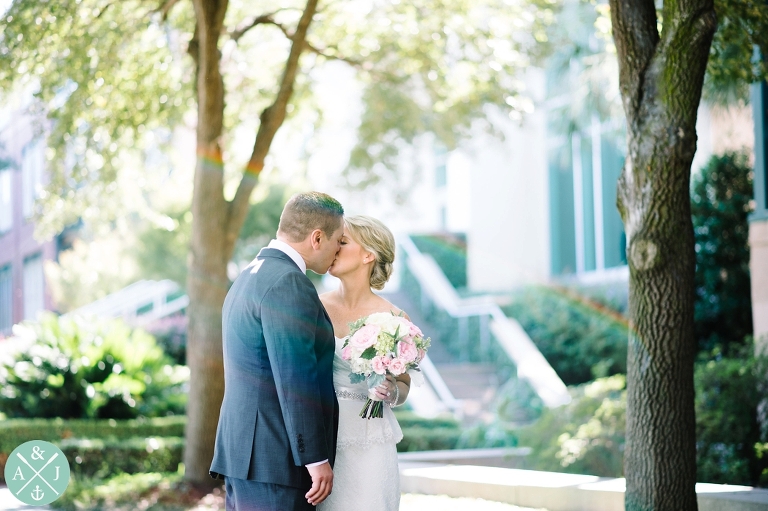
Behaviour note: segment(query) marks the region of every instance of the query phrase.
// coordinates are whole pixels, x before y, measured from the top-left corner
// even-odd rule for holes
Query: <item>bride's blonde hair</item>
[[[352,238],[366,250],[374,254],[375,260],[370,278],[370,286],[375,289],[381,290],[389,279],[392,273],[393,268],[392,264],[395,258],[395,242],[393,234],[385,224],[373,217],[362,215],[344,217],[345,224]]]

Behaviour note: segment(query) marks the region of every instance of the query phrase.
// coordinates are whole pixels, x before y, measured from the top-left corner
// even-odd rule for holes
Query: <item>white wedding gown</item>
[[[365,404],[368,389],[366,383],[351,384],[349,377],[351,370],[349,363],[341,358],[342,339],[336,338],[336,347],[333,366],[333,378],[340,409],[337,448],[334,470],[333,490],[326,500],[316,507],[321,511],[398,511],[400,499],[399,475],[396,445],[403,437],[401,429],[390,407],[385,404],[383,418],[363,419],[358,416]]]

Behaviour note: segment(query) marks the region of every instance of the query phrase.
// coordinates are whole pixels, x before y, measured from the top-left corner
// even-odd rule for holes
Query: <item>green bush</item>
[[[398,452],[403,452],[452,449],[456,447],[462,431],[460,425],[453,417],[448,415],[432,418],[421,417],[409,411],[396,410],[395,414],[403,432],[404,437],[397,446]]]
[[[117,442],[138,439],[142,441],[150,437],[183,437],[186,420],[185,416],[132,420],[73,420],[51,419],[12,419],[0,421],[0,481],[2,481],[5,464],[10,454],[18,445],[31,440],[43,440],[58,444],[66,442],[77,442],[87,439],[91,441],[107,441],[111,445]],[[75,471],[73,458],[68,458]]]
[[[186,423],[186,416],[173,416],[157,418],[126,420],[96,420],[30,419],[10,419],[0,421],[0,454],[9,454],[16,447],[22,443],[36,439],[55,443],[70,438],[107,439],[120,440],[135,437],[183,437]]]
[[[585,383],[595,378],[626,373],[626,366],[628,331],[625,318],[613,310],[580,295],[571,290],[537,286],[527,288],[514,295],[512,303],[504,307],[505,313],[518,321],[564,382],[569,385]]]
[[[140,330],[132,330],[121,321],[97,322],[80,318],[66,318],[48,314],[38,323],[27,323],[18,332],[31,343],[28,349],[18,354],[13,362],[0,368],[0,411],[8,417],[121,418],[149,417],[183,413],[186,400],[184,385],[188,377],[188,368],[181,366],[175,366],[156,344],[154,338]]]
[[[717,356],[713,359],[697,361],[694,373],[697,447],[697,480],[703,482],[751,485],[768,485],[768,432],[761,425],[759,411],[761,402],[768,390],[768,362],[763,357],[755,358],[748,342],[745,348],[732,357]],[[534,469],[583,473],[612,477],[621,477],[625,432],[626,396],[624,375],[618,375],[569,389],[573,398],[570,404],[544,412],[536,424],[516,430],[520,445],[532,447],[533,451],[526,461],[527,466]]]
[[[403,439],[397,445],[397,452],[403,452],[441,450],[455,449],[462,434],[461,429],[440,427],[436,428],[411,427],[407,428],[403,428]]]
[[[517,430],[520,445],[532,448],[532,452],[526,459],[526,465],[531,469],[596,475],[608,477],[620,477],[622,473],[625,426],[626,394],[625,387],[626,381],[624,375],[615,375],[610,377],[598,379],[590,383],[571,388],[572,402],[556,409],[546,409],[537,423]]]
[[[691,204],[696,253],[696,270],[695,333],[700,350],[709,351],[720,345],[727,354],[729,345],[739,346],[747,336],[752,334],[751,286],[749,268],[748,221],[753,195],[752,173],[746,153],[728,153],[721,156],[714,156],[698,175],[692,179]]]
[[[417,415],[410,411],[401,411],[400,407],[394,412],[399,424],[403,429],[415,427],[428,428],[444,428],[455,429],[460,428],[459,422],[451,415],[443,415],[432,418],[427,418]]]
[[[473,426],[463,431],[456,447],[459,449],[482,448],[517,447],[519,444],[519,438],[515,427],[500,420],[494,420],[490,424],[480,423]]]
[[[121,473],[131,474],[145,472],[173,472],[177,471],[183,455],[184,439],[179,437],[136,437],[119,440],[85,439],[66,439],[58,443],[70,464],[73,475],[84,477],[104,477]]]
[[[766,371],[768,367],[765,359],[752,356],[752,345],[748,343],[740,350],[736,350],[735,357],[724,357],[718,356],[714,359],[697,363],[695,370],[696,395],[697,471],[698,480],[703,482],[759,485],[768,485],[768,458],[762,455],[762,443],[768,439],[761,429],[758,411],[761,401],[766,394]]]
[[[459,289],[467,287],[467,252],[466,241],[462,235],[412,235],[411,238],[414,243],[422,253],[432,256],[455,289]]]

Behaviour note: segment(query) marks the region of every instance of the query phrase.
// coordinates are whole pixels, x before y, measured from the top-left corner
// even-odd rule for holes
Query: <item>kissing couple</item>
[[[223,308],[223,342],[225,391],[218,424],[211,476],[225,481],[227,511],[285,511],[318,509],[322,511],[398,511],[400,494],[396,446],[403,434],[391,408],[402,404],[408,396],[411,379],[407,372],[380,369],[389,361],[404,365],[397,353],[412,348],[408,337],[387,355],[372,356],[385,342],[375,344],[380,327],[367,325],[363,338],[362,357],[351,361],[348,346],[351,328],[360,328],[366,317],[393,317],[420,334],[401,310],[371,290],[381,290],[391,275],[395,251],[394,235],[380,220],[365,216],[345,217],[341,203],[324,193],[312,192],[293,195],[283,208],[276,236],[241,273],[228,291]],[[307,268],[318,274],[329,273],[339,279],[339,288],[319,296],[306,273]],[[368,382],[350,376],[366,363],[375,379]],[[373,402],[378,414],[366,420],[360,410]]]

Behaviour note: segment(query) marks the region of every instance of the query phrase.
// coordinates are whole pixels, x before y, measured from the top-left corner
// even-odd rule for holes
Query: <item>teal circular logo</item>
[[[4,472],[6,485],[12,494],[23,503],[33,505],[47,505],[59,498],[67,488],[70,477],[70,469],[68,461],[62,451],[57,447],[49,442],[34,440],[20,445],[11,453],[7,461]]]

